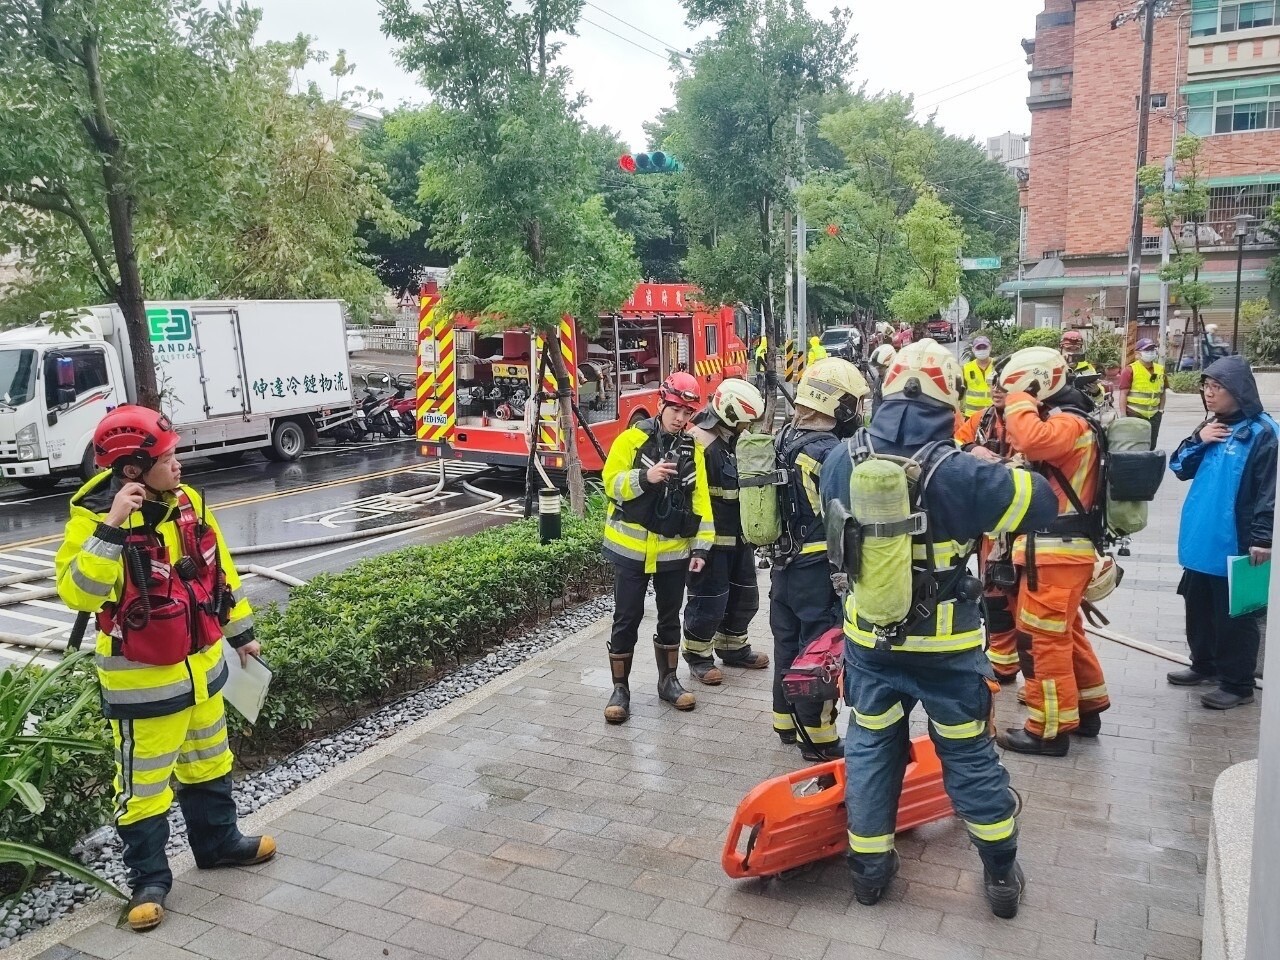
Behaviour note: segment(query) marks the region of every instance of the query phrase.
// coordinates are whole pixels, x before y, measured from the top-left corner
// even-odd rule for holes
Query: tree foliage
[[[796,115],[811,98],[842,86],[854,62],[854,39],[849,33],[849,10],[835,9],[827,21],[810,16],[801,0],[684,0],[690,26],[715,23],[717,32],[698,46],[676,82],[676,106],[651,127],[651,136],[681,159],[685,167],[680,190],[680,212],[691,237],[684,271],[711,302],[762,304],[771,353],[780,340],[773,299],[783,292],[776,280],[782,269],[780,234],[783,211],[792,206],[789,178],[800,174],[800,147],[806,137],[796,134]]]
[[[908,265],[905,284],[889,298],[889,307],[896,316],[913,324],[937,314],[960,294],[960,266],[958,262],[964,240],[964,232],[948,207],[930,191],[925,190],[902,221],[903,244]]]
[[[597,175],[579,112],[580,101],[567,95],[568,73],[555,62],[562,36],[573,34],[583,0],[534,0],[519,12],[504,0],[383,0],[383,30],[400,43],[399,62],[417,73],[435,101],[423,119],[427,150],[420,176],[419,200],[438,213],[431,222],[433,243],[460,256],[444,295],[445,308],[481,318],[494,327],[530,327],[552,336],[564,314],[572,315],[591,333],[601,314],[621,307],[640,277],[631,239],[616,228],[597,190]],[[558,350],[547,353],[561,385],[561,431],[569,441],[570,496],[575,511],[582,512],[585,501],[575,443],[576,425],[566,390],[570,375]]]
[[[1172,189],[1164,186],[1164,171],[1161,166],[1149,165],[1139,170],[1139,181],[1145,192],[1144,209],[1146,217],[1171,233],[1172,249],[1169,264],[1161,268],[1161,279],[1170,283],[1179,305],[1192,311],[1193,320],[1198,326],[1200,310],[1212,301],[1212,288],[1198,278],[1206,259],[1200,252],[1200,224],[1209,210],[1209,189],[1204,179],[1201,157],[1202,141],[1194,135],[1184,135],[1178,139],[1174,152],[1176,184]]]

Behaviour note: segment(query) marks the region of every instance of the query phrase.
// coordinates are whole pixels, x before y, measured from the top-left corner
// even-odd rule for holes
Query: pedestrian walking
[[[703,571],[715,536],[703,450],[684,430],[702,401],[698,381],[689,373],[673,372],[659,387],[659,415],[626,429],[611,446],[602,477],[608,501],[602,552],[615,571],[615,608],[608,648],[613,690],[605,710],[607,723],[622,724],[631,716],[629,678],[648,586],[652,582],[657,602],[657,630],[654,639],[659,698],[682,711],[695,709],[696,699],[682,687],[677,677],[681,637],[680,610],[684,599],[686,575]]]
[[[253,634],[253,614],[213,514],[194,489],[181,483],[181,467],[174,454],[180,439],[165,416],[142,406],[120,405],[105,416],[92,436],[95,463],[102,471],[73,494],[64,542],[54,559],[59,595],[70,609],[97,615],[95,658],[103,712],[111,727],[115,751],[116,824],[131,891],[126,920],[134,931],[149,930],[161,924],[173,878],[166,853],[173,777],[197,868],[258,864],[272,857],[277,847],[271,836],[245,836],[239,832],[231,776],[232,764],[222,692],[230,671],[222,645],[234,647],[241,665],[260,650]]]
[[[1254,677],[1260,641],[1260,612],[1230,616],[1227,565],[1231,557],[1248,555],[1254,565],[1270,560],[1277,473],[1277,422],[1263,410],[1254,377],[1243,357],[1229,356],[1213,362],[1201,376],[1201,391],[1209,417],[1179,446],[1169,465],[1174,475],[1192,484],[1183,505],[1178,544],[1178,560],[1184,571],[1177,591],[1185,601],[1187,638],[1192,666],[1167,674],[1169,683],[1181,686],[1216,684],[1218,688],[1200,697],[1205,708],[1223,710],[1253,702]]]

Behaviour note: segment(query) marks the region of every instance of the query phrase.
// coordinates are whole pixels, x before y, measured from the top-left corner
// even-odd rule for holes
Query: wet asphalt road
[[[341,571],[359,559],[411,544],[436,542],[508,521],[521,514],[522,483],[507,476],[482,475],[476,464],[446,463],[444,490],[432,493],[440,477],[439,461],[420,458],[413,441],[403,440],[356,446],[319,448],[292,464],[273,464],[252,453],[234,468],[197,460],[185,465],[183,480],[205,495],[232,550],[242,546],[304,541],[303,547],[241,558],[236,561],[279,569],[304,581],[320,573]],[[52,493],[38,494],[9,486],[0,491],[0,576],[30,572],[34,576],[50,572],[75,486],[69,482]],[[64,636],[74,617],[55,598],[0,607],[0,634]],[[254,605],[286,601],[289,587],[268,579],[248,574],[243,583]],[[380,527],[441,516],[441,524],[418,530],[378,535]],[[348,543],[322,544],[314,541],[350,531],[368,533],[368,537]],[[0,665],[29,657],[29,652],[0,644]],[[48,580],[0,590],[0,597],[52,585]],[[477,508],[465,517],[448,516],[466,508]],[[464,479],[483,493],[462,489]]]

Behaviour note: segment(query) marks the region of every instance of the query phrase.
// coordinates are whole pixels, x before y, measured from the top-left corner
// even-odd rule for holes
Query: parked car
[[[955,326],[950,321],[943,319],[932,319],[925,324],[926,335],[940,343],[950,343],[956,340]]]
[[[820,340],[821,344],[829,356],[838,357],[852,361],[861,358],[863,350],[863,339],[861,331],[857,327],[845,326],[829,328],[822,333]]]

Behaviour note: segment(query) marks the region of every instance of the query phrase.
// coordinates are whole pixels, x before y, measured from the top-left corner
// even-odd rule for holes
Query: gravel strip
[[[489,654],[380,709],[343,730],[309,744],[270,767],[237,781],[234,791],[240,816],[244,817],[416,721],[472,691],[613,612],[613,598],[606,595],[566,611],[533,632],[508,641]],[[54,874],[18,898],[0,903],[0,950],[100,896],[95,889]],[[125,891],[125,867],[120,858],[121,846],[114,827],[106,825],[83,839],[74,852],[82,861]],[[186,827],[176,802],[170,812],[171,838],[167,847],[170,857],[187,849]]]

